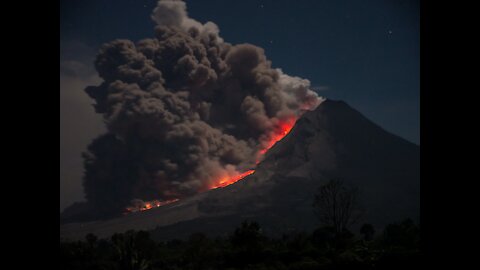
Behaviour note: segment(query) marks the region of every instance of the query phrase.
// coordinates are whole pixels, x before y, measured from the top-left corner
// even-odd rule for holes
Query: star
[[[388,34],[392,34],[394,32],[392,30],[388,30]]]
[[[260,8],[264,8],[264,5],[262,4],[261,3]]]

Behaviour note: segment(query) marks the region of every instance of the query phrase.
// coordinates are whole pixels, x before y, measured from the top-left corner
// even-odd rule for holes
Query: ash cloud
[[[155,37],[134,42],[129,40],[114,40],[102,46],[95,61],[96,70],[103,81],[100,85],[87,87],[85,91],[95,102],[95,111],[103,116],[108,132],[92,142],[84,154],[85,164],[84,188],[87,200],[93,205],[108,210],[126,206],[134,198],[145,200],[157,199],[162,200],[186,197],[209,189],[219,177],[242,172],[255,166],[258,153],[276,131],[281,122],[293,118],[297,118],[306,110],[313,110],[322,100],[311,88],[308,80],[290,76],[272,67],[262,48],[249,44],[234,45],[226,42],[219,36],[219,27],[212,22],[202,23],[188,17],[185,3],[181,1],[161,0],[152,13],[152,19],[156,22]]]

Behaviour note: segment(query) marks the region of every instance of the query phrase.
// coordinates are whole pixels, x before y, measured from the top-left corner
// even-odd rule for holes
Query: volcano
[[[319,226],[312,209],[313,197],[317,188],[334,178],[340,178],[347,184],[358,188],[360,192],[360,203],[365,212],[362,222],[368,222],[378,228],[405,218],[419,219],[420,197],[420,147],[386,131],[366,118],[360,113],[344,102],[326,99],[315,110],[306,112],[296,123],[292,130],[265,153],[265,158],[258,165],[253,173],[233,184],[215,189],[156,208],[102,221],[61,224],[60,234],[63,239],[81,239],[88,233],[93,233],[100,237],[107,237],[117,232],[123,232],[130,229],[141,230],[151,230],[154,237],[162,240],[185,237],[194,232],[202,232],[212,235],[219,235],[230,232],[243,220],[256,220],[266,232],[273,234],[302,230],[309,231]]]

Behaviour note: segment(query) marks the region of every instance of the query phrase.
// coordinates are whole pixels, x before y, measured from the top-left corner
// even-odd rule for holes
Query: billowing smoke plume
[[[96,69],[104,82],[98,86],[88,86],[85,91],[95,100],[95,112],[102,114],[109,132],[95,140],[84,155],[85,161],[85,171],[84,186],[87,199],[96,206],[110,209],[125,206],[132,198],[168,200],[185,197],[212,188],[220,178],[241,173],[254,167],[262,149],[266,148],[284,123],[294,121],[305,111],[315,108],[322,100],[309,87],[310,81],[284,74],[280,69],[273,69],[262,48],[247,44],[233,45],[223,41],[216,24],[209,22],[202,24],[188,17],[185,3],[181,1],[160,0],[151,17],[157,24],[154,38],[141,40],[135,43],[129,40],[115,40],[102,46],[95,62]]]

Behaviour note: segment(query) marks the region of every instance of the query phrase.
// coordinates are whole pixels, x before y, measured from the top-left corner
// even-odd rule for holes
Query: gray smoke
[[[135,43],[129,40],[115,40],[102,46],[95,62],[96,69],[103,82],[97,86],[89,86],[85,90],[95,101],[95,110],[104,117],[108,133],[95,140],[84,155],[85,161],[84,187],[87,199],[94,205],[108,209],[125,206],[133,197],[144,200],[182,198],[211,188],[220,177],[237,174],[254,167],[260,151],[278,131],[280,124],[292,118],[296,119],[306,110],[313,110],[322,100],[315,92],[310,91],[310,81],[284,74],[281,70],[272,68],[262,48],[249,44],[233,45],[224,41],[219,35],[219,28],[212,21],[203,24],[188,17],[185,3],[181,1],[160,0],[151,17],[158,24],[155,28],[155,38],[141,40]]]

